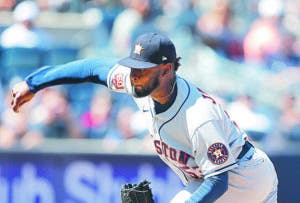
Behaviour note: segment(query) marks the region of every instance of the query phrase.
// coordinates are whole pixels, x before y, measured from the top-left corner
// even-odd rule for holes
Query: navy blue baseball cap
[[[130,56],[123,59],[118,62],[118,64],[131,68],[142,69],[151,68],[163,63],[172,63],[176,61],[176,50],[174,45],[172,41],[167,37],[161,34],[155,33],[146,33],[137,37],[133,46],[131,50]]]

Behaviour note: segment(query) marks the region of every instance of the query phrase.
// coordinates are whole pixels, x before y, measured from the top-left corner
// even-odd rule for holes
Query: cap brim
[[[142,61],[130,58],[131,57],[127,57],[127,58],[122,59],[117,63],[124,66],[125,66],[129,68],[144,69],[151,68],[156,66],[159,65],[154,63]]]

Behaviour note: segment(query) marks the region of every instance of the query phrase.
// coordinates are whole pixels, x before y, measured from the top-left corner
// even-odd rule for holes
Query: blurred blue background
[[[36,170],[49,170],[50,175],[46,172],[40,176],[50,180],[50,184],[57,185],[65,173],[54,173],[52,168],[58,164],[64,172],[70,163],[58,161],[73,153],[96,155],[108,154],[114,156],[127,155],[128,163],[124,168],[134,165],[134,159],[131,155],[143,154],[152,157],[154,150],[146,129],[146,125],[131,98],[127,95],[110,92],[98,85],[86,83],[78,85],[57,86],[40,91],[31,103],[25,105],[19,114],[13,113],[10,107],[10,87],[40,66],[62,64],[73,60],[91,57],[103,57],[115,60],[128,55],[131,44],[138,34],[148,31],[162,32],[170,37],[175,43],[178,56],[182,57],[178,74],[190,80],[202,89],[216,97],[242,129],[245,129],[255,145],[265,150],[275,161],[280,177],[300,171],[300,82],[300,0],[214,0],[210,1],[190,0],[46,0],[27,1],[15,0],[0,0],[0,108],[0,145],[1,157],[10,157],[0,167],[0,184],[8,183],[6,189],[0,189],[0,197],[7,197],[6,202],[14,202],[13,184],[20,184],[17,180],[29,159],[23,153],[56,154],[57,160],[44,164],[33,162],[29,174]],[[282,200],[296,192],[285,190],[285,184],[291,184],[290,188],[300,188],[297,183],[283,181],[291,178],[283,178],[279,196]],[[120,181],[120,184],[130,180],[137,180],[137,176],[133,175]],[[94,200],[77,200],[73,198],[64,202],[93,202]],[[51,202],[51,198],[47,200],[36,199],[24,202]],[[59,196],[61,202],[64,194],[54,190],[53,194]],[[169,180],[164,174],[163,182],[167,184]],[[97,188],[98,183],[94,183],[88,187]],[[114,198],[115,202],[119,194],[115,191]],[[11,160],[19,160],[16,166]],[[8,174],[5,170],[16,171]],[[299,198],[295,197],[295,202],[300,202]],[[115,165],[111,162],[113,172]]]

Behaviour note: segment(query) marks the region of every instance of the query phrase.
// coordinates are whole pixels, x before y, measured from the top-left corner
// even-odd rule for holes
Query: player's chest
[[[189,162],[192,157],[192,148],[191,142],[189,139],[189,133],[187,125],[186,127],[186,122],[179,117],[173,117],[169,119],[162,119],[158,117],[152,116],[149,122],[150,123],[149,127],[149,131],[152,138],[155,149],[157,153],[163,160],[173,162],[177,162],[185,165]]]
[[[188,147],[189,143],[190,143],[188,139],[187,139],[189,136],[189,132],[186,120],[184,119],[182,115],[178,114],[177,116],[166,116],[162,117],[151,112],[147,112],[145,113],[144,114],[146,121],[147,119],[148,128],[149,132],[153,139],[154,140],[161,140],[167,143],[169,143],[175,147]]]
[[[185,114],[181,114],[179,111],[175,116],[164,117],[156,116],[153,112],[144,110],[143,113],[147,121],[150,134],[151,134],[154,146],[156,152],[164,162],[174,169],[178,174],[184,174],[193,178],[202,178],[202,173],[195,161],[192,146],[192,141],[188,138],[193,137],[189,134],[191,133],[187,124],[188,123],[185,117]]]

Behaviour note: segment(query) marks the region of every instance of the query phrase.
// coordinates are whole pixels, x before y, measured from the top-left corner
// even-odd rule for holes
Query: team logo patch
[[[208,148],[207,155],[210,161],[215,164],[219,165],[225,163],[228,159],[229,158],[228,151],[225,145],[221,143],[214,143]]]
[[[140,43],[139,43],[135,45],[134,53],[138,55],[140,55],[142,50],[144,50],[144,49],[141,45]]]
[[[121,73],[117,73],[119,74],[115,74],[113,78],[112,83],[116,89],[123,89],[124,87],[124,75]]]

